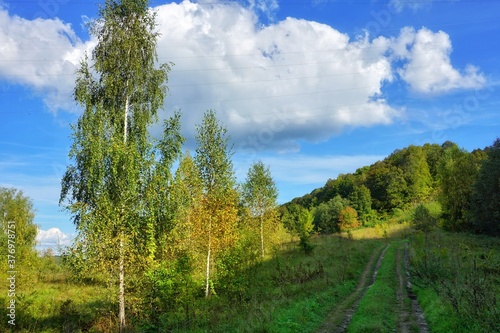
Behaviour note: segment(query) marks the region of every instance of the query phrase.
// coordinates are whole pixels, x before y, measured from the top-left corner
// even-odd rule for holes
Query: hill
[[[425,144],[421,146],[412,145],[395,151],[383,160],[358,169],[354,173],[342,174],[334,179],[328,179],[324,186],[300,197],[295,198],[282,206],[282,213],[295,211],[297,206],[307,209],[314,217],[314,226],[317,232],[330,233],[341,230],[339,214],[348,207],[359,223],[366,226],[373,225],[381,220],[423,203],[438,201],[442,207],[442,224],[445,229],[460,231],[472,231],[478,233],[499,234],[498,217],[500,210],[496,199],[498,195],[498,164],[500,144],[498,138],[491,146],[469,152],[450,141],[441,144]],[[485,200],[490,203],[487,209],[491,212],[483,217],[485,208],[481,206]]]

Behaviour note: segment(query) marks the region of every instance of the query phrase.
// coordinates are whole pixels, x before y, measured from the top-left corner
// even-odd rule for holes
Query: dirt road
[[[412,291],[409,279],[408,261],[408,242],[398,241],[379,248],[374,251],[361,276],[355,291],[336,307],[332,310],[321,327],[317,331],[317,333],[340,333],[347,332],[352,318],[356,312],[359,304],[370,287],[375,283],[379,269],[384,259],[386,252],[390,246],[396,246],[396,269],[394,273],[397,281],[396,306],[394,310],[398,317],[398,323],[397,332],[408,333],[412,332],[417,333],[428,333],[429,329],[415,295]]]

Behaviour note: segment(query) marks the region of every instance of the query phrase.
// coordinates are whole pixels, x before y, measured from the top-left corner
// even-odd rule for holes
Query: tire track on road
[[[406,284],[406,295],[411,301],[411,311],[408,315],[412,318],[418,327],[418,333],[428,333],[430,332],[427,321],[425,319],[423,311],[418,301],[416,296],[413,291],[411,286],[409,270],[409,254],[408,243],[405,243],[404,256],[404,268],[405,272],[401,276]]]
[[[315,333],[341,333],[345,332],[352,318],[358,307],[360,301],[364,296],[369,287],[375,282],[378,271],[381,265],[386,252],[390,245],[389,242],[381,252],[371,275],[370,281],[368,283],[368,279],[372,270],[373,263],[377,257],[378,249],[373,252],[359,280],[356,290],[347,297],[343,302],[333,309],[321,327]]]

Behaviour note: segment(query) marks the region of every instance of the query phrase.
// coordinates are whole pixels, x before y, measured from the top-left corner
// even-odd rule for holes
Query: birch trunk
[[[124,332],[126,327],[125,312],[125,290],[124,286],[125,282],[124,261],[124,256],[123,231],[121,231],[120,237],[119,260],[119,332],[122,333]],[[127,94],[125,103],[124,122],[124,145],[126,146],[127,143],[128,125],[129,101],[129,97]],[[126,85],[128,88],[128,80]]]
[[[208,297],[209,295],[210,290],[209,285],[210,267],[210,260],[211,250],[210,243],[209,241],[208,248],[207,258],[206,267],[206,282],[205,297]]]
[[[124,267],[123,236],[120,236],[120,242],[119,265],[119,329],[120,333],[124,333],[126,325],[125,318],[125,306],[124,283],[124,274],[125,276]]]
[[[209,222],[208,242],[207,260],[206,265],[206,282],[205,297],[208,297],[209,295],[210,289],[209,285],[210,271],[210,266],[211,246],[211,233],[212,219],[210,215]]]
[[[263,259],[265,255],[264,248],[264,240],[263,223],[263,217],[261,213],[260,220],[260,227],[261,245],[261,249],[262,257]]]

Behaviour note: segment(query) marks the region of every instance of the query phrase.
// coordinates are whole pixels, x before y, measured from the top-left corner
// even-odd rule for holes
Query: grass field
[[[318,332],[332,319],[333,331],[364,332],[424,332],[411,311],[412,301],[403,286],[404,254],[408,243],[409,271],[413,288],[423,309],[431,332],[489,332],[500,331],[495,318],[499,317],[500,256],[498,239],[440,232],[428,234],[410,233],[407,225],[398,223],[356,230],[344,235],[313,237],[312,242],[314,249],[310,255],[306,255],[293,243],[287,245],[274,256],[250,268],[240,276],[240,289],[220,290],[218,295],[207,299],[202,296],[202,287],[183,307],[159,315],[153,327],[140,318],[139,295],[129,294],[129,298],[137,301],[128,308],[131,332]],[[43,265],[23,272],[18,284],[16,310],[16,332],[117,332],[116,314],[117,310],[116,298],[113,289],[102,283],[93,284],[72,282],[63,267],[49,258],[41,258]],[[7,319],[0,322],[0,331],[8,331]],[[0,302],[6,309],[8,297],[2,292]],[[352,310],[348,321],[344,318],[349,310]],[[390,243],[383,257],[380,253]],[[380,266],[376,267],[376,258],[380,258]]]

